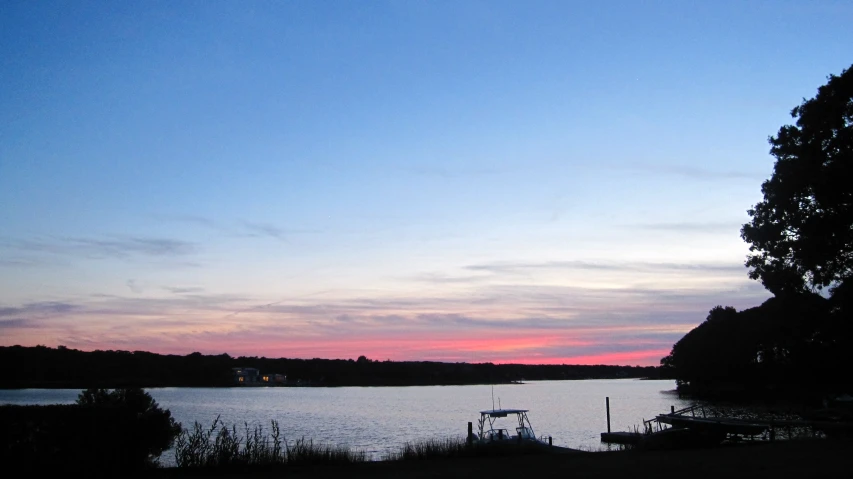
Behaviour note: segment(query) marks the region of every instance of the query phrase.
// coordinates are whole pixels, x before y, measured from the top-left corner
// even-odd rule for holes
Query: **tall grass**
[[[229,428],[217,417],[209,428],[205,428],[196,422],[191,430],[184,430],[175,441],[175,455],[177,467],[185,468],[259,466],[277,466],[301,464],[332,464],[365,462],[367,458],[363,451],[354,451],[346,447],[314,444],[312,440],[299,439],[290,445],[282,434],[276,420],[271,421],[271,431],[267,435],[261,425],[251,428],[245,423],[245,433],[242,438],[234,424]]]
[[[468,446],[464,440],[459,438],[447,438],[443,439],[428,439],[415,442],[406,442],[399,450],[387,453],[382,460],[393,461],[423,459],[428,459],[438,457],[450,457],[470,455],[472,446]]]
[[[517,444],[511,443],[467,444],[466,439],[450,437],[452,438],[427,439],[413,442],[407,442],[397,450],[385,454],[381,460],[390,461],[419,460],[440,458],[500,456],[524,454],[548,453],[549,449],[540,445],[532,443]]]

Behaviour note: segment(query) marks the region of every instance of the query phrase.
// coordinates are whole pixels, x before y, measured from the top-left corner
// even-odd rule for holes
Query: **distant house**
[[[257,384],[261,379],[259,370],[255,368],[232,368],[235,383],[242,385],[248,385]]]
[[[282,374],[265,374],[261,376],[261,380],[266,383],[275,384],[286,384],[286,376]]]

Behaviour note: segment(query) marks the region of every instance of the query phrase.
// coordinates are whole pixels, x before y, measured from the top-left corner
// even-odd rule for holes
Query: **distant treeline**
[[[221,387],[235,385],[232,368],[257,368],[264,374],[285,374],[290,384],[296,383],[318,386],[377,386],[448,385],[506,383],[522,380],[562,380],[628,378],[658,378],[659,367],[590,365],[567,365],[469,364],[465,363],[374,361],[362,356],[358,360],[300,359],[253,357],[232,357],[227,354],[205,355],[196,352],[185,356],[163,355],[141,351],[100,351],[86,352],[68,348],[10,346],[0,348],[0,388],[179,387]]]

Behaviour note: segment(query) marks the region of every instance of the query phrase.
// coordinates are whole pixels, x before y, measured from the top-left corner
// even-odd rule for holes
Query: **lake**
[[[365,451],[375,459],[408,441],[431,438],[465,437],[468,421],[473,422],[476,430],[480,410],[492,409],[492,385],[467,386],[367,387],[314,388],[310,387],[236,388],[152,388],[147,390],[163,408],[169,409],[176,420],[188,428],[196,421],[208,427],[218,415],[228,425],[263,425],[268,431],[271,420],[277,420],[286,439],[290,442],[304,437],[318,443],[342,444]],[[620,380],[542,381],[494,386],[494,407],[529,409],[529,417],[537,436],[552,436],[554,445],[595,450],[601,448],[600,433],[606,430],[605,397],[610,397],[612,431],[627,431],[659,413],[668,412],[673,405],[678,409],[689,405],[688,401],[679,399],[672,380]],[[25,389],[21,390],[0,390],[0,404],[53,404],[74,402],[80,390]],[[167,452],[162,459],[163,464],[173,463],[174,456]],[[505,423],[512,432],[514,418],[507,418]]]

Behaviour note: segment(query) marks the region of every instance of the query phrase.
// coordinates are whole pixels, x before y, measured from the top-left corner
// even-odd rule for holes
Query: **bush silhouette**
[[[0,461],[9,464],[19,464],[29,471],[59,470],[91,473],[120,472],[138,469],[153,465],[156,458],[169,447],[182,428],[173,420],[169,411],[161,409],[149,394],[140,389],[118,389],[114,390],[90,389],[81,393],[77,404],[37,406],[0,406]]]
[[[111,390],[90,388],[81,392],[77,400],[77,405],[89,408],[116,409],[128,413],[128,417],[132,419],[132,433],[126,443],[128,459],[135,465],[142,465],[150,462],[170,447],[175,439],[181,433],[181,425],[175,422],[170,411],[161,409],[155,400],[141,388],[124,388]]]

